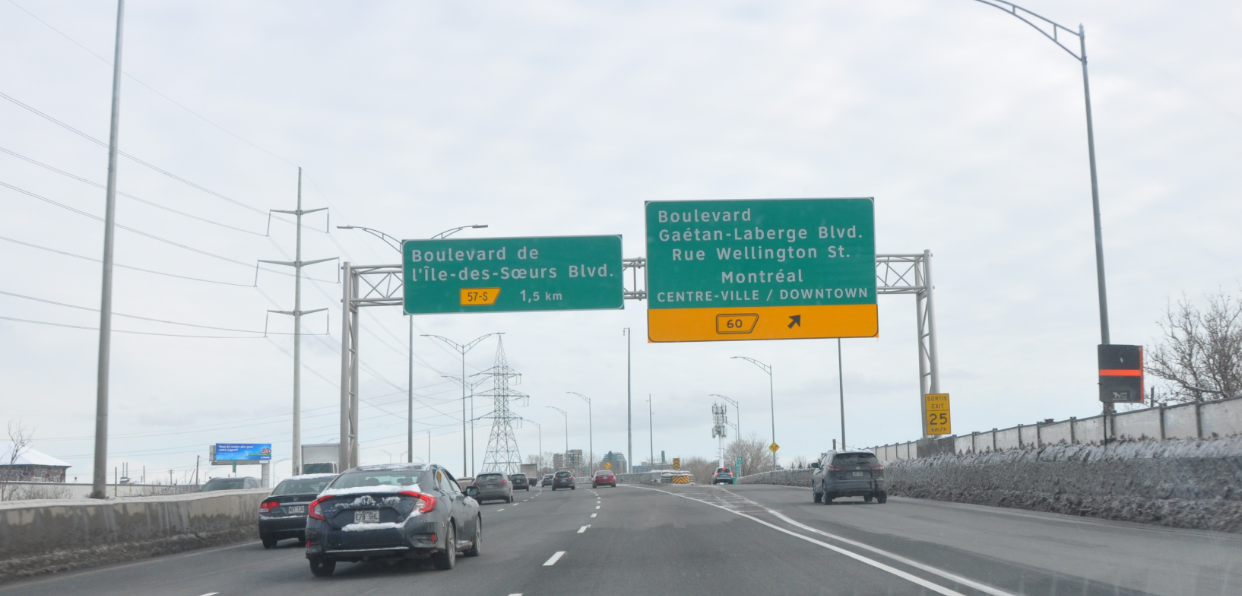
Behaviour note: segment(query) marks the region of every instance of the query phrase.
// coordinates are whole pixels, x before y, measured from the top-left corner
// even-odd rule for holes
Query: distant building
[[[64,483],[66,479],[66,470],[72,466],[68,463],[38,451],[28,446],[22,449],[13,457],[13,443],[3,441],[0,445],[0,479],[16,482],[51,482]]]
[[[609,451],[603,458],[601,464],[606,464],[611,463],[611,470],[615,473],[623,473],[627,470],[626,459],[624,454]]]
[[[565,461],[564,454],[559,453],[555,453],[553,456],[553,468],[559,470],[565,468]]]
[[[568,453],[568,457],[566,463],[566,467],[572,470],[579,470],[583,468],[584,462],[583,453],[581,449],[571,449]]]

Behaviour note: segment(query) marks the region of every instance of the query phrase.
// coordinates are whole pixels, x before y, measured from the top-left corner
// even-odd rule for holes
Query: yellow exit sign
[[[951,433],[950,396],[946,393],[926,394],[925,399],[925,434],[932,435],[947,435]]]

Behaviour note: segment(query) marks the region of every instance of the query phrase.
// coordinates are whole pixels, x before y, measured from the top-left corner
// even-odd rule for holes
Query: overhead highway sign
[[[622,247],[621,236],[585,236],[418,240],[407,240],[402,243],[404,308],[406,314],[611,309],[623,309]]]
[[[649,341],[657,342],[870,337],[878,335],[875,265],[874,205],[871,198],[848,199],[771,199],[707,201],[653,201],[646,204],[648,319]]]

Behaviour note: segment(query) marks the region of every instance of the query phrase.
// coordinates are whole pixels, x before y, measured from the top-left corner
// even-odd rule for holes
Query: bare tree
[[[791,468],[800,469],[806,468],[808,465],[808,457],[800,455],[793,458],[791,462]]]
[[[26,426],[20,421],[9,421],[7,428],[7,432],[9,444],[7,453],[0,452],[5,469],[0,471],[0,501],[16,499],[19,487],[16,483],[26,480],[24,471],[18,469],[16,465],[22,455],[28,448],[33,439],[34,429]]]
[[[1158,322],[1162,332],[1160,340],[1148,356],[1147,372],[1170,383],[1170,401],[1181,402],[1206,401],[1239,396],[1242,392],[1242,299],[1221,293],[1208,296],[1206,308],[1202,310],[1184,297],[1175,304],[1168,305],[1163,319]]]
[[[748,438],[744,439],[739,438],[728,445],[726,449],[726,466],[734,469],[738,456],[742,457],[742,470],[733,470],[735,474],[740,475],[752,474],[771,469],[771,453],[767,448],[767,444],[755,434],[752,433]]]

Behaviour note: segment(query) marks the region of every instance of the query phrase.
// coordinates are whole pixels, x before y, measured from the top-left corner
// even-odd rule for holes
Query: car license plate
[[[297,505],[295,506],[285,506],[287,513],[294,514],[306,514],[306,506],[302,505]]]
[[[355,511],[354,523],[380,523],[380,511],[370,510],[372,511]]]
[[[852,472],[852,476],[855,477],[860,477],[864,476],[864,473],[860,471],[854,471],[856,472]]]

